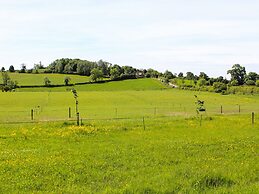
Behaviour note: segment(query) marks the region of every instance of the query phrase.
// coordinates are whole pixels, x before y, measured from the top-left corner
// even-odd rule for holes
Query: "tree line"
[[[39,70],[44,70],[40,73],[49,73],[72,74],[76,74],[84,76],[90,76],[90,80],[94,82],[101,80],[105,78],[112,80],[119,80],[141,78],[160,78],[163,82],[168,84],[171,83],[180,85],[174,80],[182,80],[181,86],[186,87],[198,87],[213,86],[216,92],[221,92],[227,89],[228,86],[255,85],[259,86],[259,75],[255,72],[251,72],[247,73],[245,68],[239,64],[233,65],[231,69],[226,72],[231,75],[231,80],[226,79],[222,75],[216,78],[210,77],[204,72],[200,72],[200,74],[196,75],[190,71],[185,74],[181,72],[177,74],[167,70],[163,73],[160,72],[151,68],[147,69],[138,69],[131,66],[122,66],[115,64],[114,65],[108,62],[101,60],[95,62],[86,60],[76,59],[62,58],[54,61],[45,68],[41,63],[35,64],[32,69],[26,69],[26,65],[22,63],[20,71],[18,70],[19,73],[39,73]],[[185,84],[184,80],[191,80],[195,84],[191,85]],[[51,81],[46,78],[44,80],[44,85],[50,85]],[[12,65],[9,68],[9,72],[17,72]],[[67,86],[70,80],[70,79],[68,76],[64,81]],[[6,72],[5,71],[4,67],[1,68],[2,72]]]

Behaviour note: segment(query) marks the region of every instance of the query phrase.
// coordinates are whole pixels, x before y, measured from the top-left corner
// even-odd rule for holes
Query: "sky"
[[[237,63],[246,67],[247,71],[259,72],[259,0],[125,0],[0,0],[0,67],[8,67],[12,65],[19,69],[24,62],[28,69],[40,61],[46,66],[57,58],[78,58],[96,61],[102,59],[113,64],[128,65],[140,68],[152,68],[162,71],[168,70],[175,73],[192,71],[197,74],[204,72],[211,76],[226,75],[227,70]]]

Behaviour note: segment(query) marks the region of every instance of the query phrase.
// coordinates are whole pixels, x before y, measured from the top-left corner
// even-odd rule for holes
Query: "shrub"
[[[216,93],[220,93],[227,90],[227,85],[223,83],[219,82],[214,82],[213,85],[214,90]]]
[[[230,85],[233,86],[239,86],[239,84],[237,80],[232,80],[234,81],[231,81]]]
[[[256,81],[256,86],[259,87],[259,80]]]
[[[246,83],[246,85],[251,85],[249,86],[254,85],[255,85],[255,81],[251,80],[247,80]]]

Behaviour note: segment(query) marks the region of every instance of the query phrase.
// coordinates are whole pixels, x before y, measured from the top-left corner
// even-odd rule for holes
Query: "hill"
[[[114,81],[103,83],[92,83],[81,85],[72,86],[66,87],[68,86],[52,88],[48,87],[32,88],[23,88],[17,89],[17,91],[30,92],[40,92],[49,91],[58,92],[62,92],[73,89],[74,88],[79,91],[118,91],[137,90],[135,91],[142,90],[156,90],[167,89],[167,86],[163,85],[159,80],[155,79],[148,78],[144,78],[144,79],[122,80],[124,81]]]
[[[44,85],[44,78],[47,77],[48,77],[51,82],[51,84],[55,85],[60,84],[64,84],[64,79],[65,77],[69,77],[71,78],[71,82],[69,83],[75,84],[73,83],[87,82],[89,81],[89,77],[87,76],[74,75],[66,74],[51,74],[53,73],[45,74],[38,74],[20,73],[9,73],[10,78],[14,81],[16,81],[18,82],[18,86],[27,86],[34,85],[38,86],[40,85]],[[0,84],[2,84],[2,76],[0,73]]]

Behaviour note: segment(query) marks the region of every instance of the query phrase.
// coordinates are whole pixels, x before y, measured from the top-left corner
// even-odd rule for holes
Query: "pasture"
[[[64,84],[64,78],[66,77],[70,77],[71,79],[70,83],[72,84],[76,83],[87,82],[89,81],[89,77],[85,76],[76,75],[64,74],[50,74],[52,73],[42,74],[44,73],[38,74],[20,73],[10,73],[8,74],[13,81],[17,81],[18,82],[18,86],[27,86],[36,85],[34,86],[44,85],[44,78],[47,77],[48,77],[51,82],[51,84],[55,85],[59,85]],[[2,76],[0,73],[0,85],[2,82]]]
[[[0,93],[0,193],[133,193],[258,193],[258,143],[259,139],[258,132],[259,96],[231,95],[222,95],[213,93],[186,91],[175,89],[168,89],[156,80],[148,79],[106,83],[98,86],[94,84],[77,86],[79,98],[79,110],[83,125],[75,126],[75,103],[72,93],[65,88],[41,88],[33,90],[22,90],[18,92]],[[206,113],[203,113],[202,123],[196,115],[196,108],[194,95],[205,101]],[[255,112],[256,117],[254,126],[251,123],[251,112]],[[68,107],[72,108],[72,118],[68,118]],[[34,109],[34,121],[31,120],[31,109]],[[224,114],[220,113],[222,105]]]

